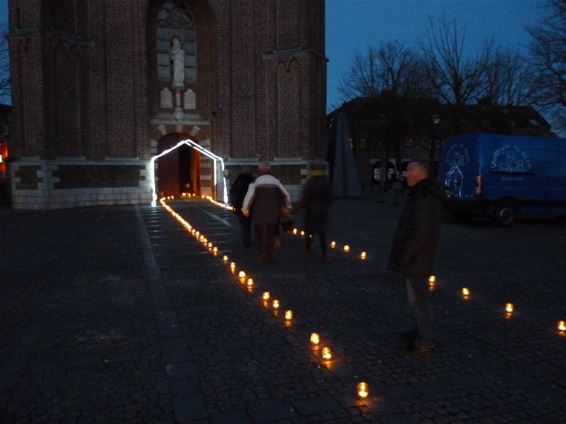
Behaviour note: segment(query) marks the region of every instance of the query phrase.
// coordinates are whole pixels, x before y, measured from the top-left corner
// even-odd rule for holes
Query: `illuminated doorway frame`
[[[154,156],[150,159],[150,174],[152,197],[151,206],[157,206],[157,199],[155,179],[155,161],[161,157],[169,153],[183,145],[186,145],[194,149],[200,153],[203,154],[213,160],[213,178],[214,191],[216,194],[218,181],[217,168],[217,162],[219,162],[222,175],[222,197],[224,204],[228,204],[228,198],[225,171],[225,167],[223,159],[200,145],[189,139],[183,139],[174,146],[165,150],[158,155]]]

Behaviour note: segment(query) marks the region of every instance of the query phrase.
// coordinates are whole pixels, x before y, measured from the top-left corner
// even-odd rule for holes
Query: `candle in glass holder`
[[[310,342],[314,345],[318,345],[320,342],[320,337],[318,333],[314,332],[310,334]]]
[[[369,388],[367,382],[363,382],[363,381],[357,384],[357,393],[360,398],[363,399],[367,398],[369,394]]]
[[[508,318],[510,318],[512,315],[514,311],[514,305],[511,303],[506,303],[505,308],[505,316]]]

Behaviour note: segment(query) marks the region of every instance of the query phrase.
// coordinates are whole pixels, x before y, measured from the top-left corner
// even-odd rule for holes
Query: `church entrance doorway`
[[[158,143],[158,153],[163,155],[156,160],[158,167],[157,173],[156,192],[159,198],[169,196],[179,196],[183,193],[193,193],[199,195],[201,194],[200,179],[200,153],[186,144],[181,144],[176,148],[165,154],[162,154],[180,143],[183,139],[182,134],[168,134],[160,139]]]
[[[158,198],[170,196],[179,196],[183,193],[191,193],[208,197],[212,199],[220,199],[223,203],[228,204],[227,184],[223,159],[201,145],[179,134],[170,134],[161,138],[158,142],[158,154],[150,159],[150,176],[152,195],[152,205],[155,206]],[[154,172],[157,161],[157,174]]]

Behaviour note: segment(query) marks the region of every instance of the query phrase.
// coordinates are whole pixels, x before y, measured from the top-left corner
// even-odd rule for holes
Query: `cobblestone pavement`
[[[0,422],[222,422],[226,423],[303,422],[562,422],[566,405],[565,340],[556,331],[557,320],[566,318],[564,287],[566,282],[566,224],[555,220],[531,220],[503,230],[482,222],[462,225],[447,217],[442,233],[434,295],[439,350],[427,358],[402,355],[400,333],[410,326],[403,285],[383,272],[399,209],[367,198],[336,201],[331,239],[352,246],[349,254],[333,249],[326,264],[319,260],[316,245],[310,260],[298,255],[303,244],[299,236],[284,235],[272,265],[259,265],[254,250],[241,247],[238,224],[231,213],[203,200],[174,200],[168,204],[255,279],[255,288],[251,293],[233,277],[219,256],[213,257],[162,208],[121,206],[37,212],[0,211],[1,232],[0,269]],[[317,331],[334,352],[334,359],[326,363],[309,343],[310,331]],[[281,313],[277,316],[259,300],[264,289],[281,300]],[[365,401],[355,400],[355,386],[360,379],[369,382],[371,396]],[[507,320],[502,313],[505,301],[515,304],[514,316]],[[296,315],[291,325],[286,325],[281,315],[289,307]],[[472,292],[468,301],[462,299],[459,290],[466,285]],[[357,256],[363,249],[369,258],[362,262]]]

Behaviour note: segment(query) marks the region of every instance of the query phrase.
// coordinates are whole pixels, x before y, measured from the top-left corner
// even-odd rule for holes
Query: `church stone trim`
[[[199,143],[224,159],[230,175],[234,175],[240,166],[257,164],[259,159],[270,160],[275,173],[296,197],[309,159],[323,154],[326,64],[324,48],[324,0],[263,1],[255,2],[235,0],[183,0],[194,22],[196,71],[184,77],[182,88],[171,79],[158,79],[157,54],[173,51],[163,44],[158,50],[156,16],[164,1],[116,2],[90,0],[81,4],[85,9],[76,14],[77,2],[63,2],[54,9],[49,2],[9,2],[10,15],[25,17],[25,22],[12,19],[9,34],[15,129],[11,147],[15,161],[11,163],[11,181],[13,204],[15,208],[50,208],[101,204],[150,202],[148,161],[160,151],[159,140],[170,134],[179,134]],[[199,169],[203,191],[210,190],[210,160],[203,157]],[[72,89],[61,95],[65,80],[71,82]],[[132,187],[104,187],[128,183]],[[101,185],[96,187],[96,179],[103,174]],[[183,44],[184,53],[189,55],[189,48]],[[87,181],[87,175],[95,176],[93,181]]]

